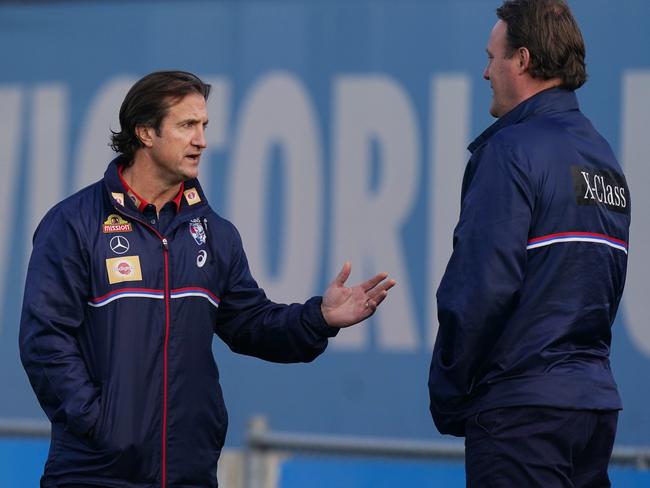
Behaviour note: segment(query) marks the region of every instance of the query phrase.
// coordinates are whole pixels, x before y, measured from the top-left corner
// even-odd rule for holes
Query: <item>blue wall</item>
[[[407,486],[411,488],[428,488],[432,487],[461,488],[466,486],[463,462],[436,462],[357,459],[346,459],[297,457],[285,460],[281,463],[278,487],[283,488],[299,488],[307,486],[311,488],[387,488]],[[624,467],[610,467],[609,476],[613,486],[617,488],[638,488],[650,486],[650,472]]]
[[[27,488],[38,487],[41,474],[47,456],[49,445],[49,441],[38,439],[28,439],[13,438],[9,439],[0,439],[0,486],[6,488],[15,488],[22,487]]]
[[[240,227],[255,276],[274,300],[299,301],[321,292],[345,259],[353,259],[356,280],[375,271],[388,270],[400,281],[386,306],[366,326],[344,331],[322,358],[310,365],[275,365],[235,355],[216,340],[214,350],[220,367],[231,423],[227,446],[242,445],[246,421],[252,414],[265,413],[274,429],[347,434],[437,438],[429,416],[426,380],[436,321],[432,299],[451,247],[451,232],[457,216],[460,182],[468,142],[492,121],[487,112],[491,90],[481,76],[486,61],[485,48],[499,2],[490,0],[412,0],[80,2],[0,7],[0,219],[5,229],[0,235],[0,380],[3,390],[0,417],[41,418],[41,412],[18,361],[17,332],[23,283],[32,230],[53,203],[99,177],[112,153],[107,147],[109,128],[117,128],[116,110],[132,81],[156,69],[181,68],[205,76],[216,87],[210,102],[209,152],[203,162],[201,178],[214,207]],[[650,303],[645,286],[650,264],[644,255],[650,233],[650,196],[645,196],[644,182],[650,181],[647,129],[650,123],[650,1],[576,0],[570,2],[585,35],[590,81],[578,93],[583,110],[611,143],[627,171],[635,206],[627,291],[614,328],[613,365],[625,403],[618,443],[650,445],[650,393],[645,372],[650,371]]]
[[[277,488],[302,488],[307,486],[312,488],[388,488],[407,485],[411,488],[428,488],[434,486],[442,486],[446,488],[461,488],[465,486],[465,476],[463,462],[442,462],[408,461],[381,459],[294,456],[284,459],[279,463]],[[42,440],[20,439],[0,439],[0,486],[9,488],[18,487],[35,487],[39,485],[40,471],[45,461],[49,443]],[[650,471],[641,471],[626,467],[612,466],[609,473],[612,484],[615,488],[638,488],[650,486]]]

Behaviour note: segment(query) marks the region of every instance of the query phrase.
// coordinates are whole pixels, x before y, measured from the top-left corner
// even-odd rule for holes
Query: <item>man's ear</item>
[[[154,128],[148,126],[138,125],[135,129],[135,133],[138,138],[142,144],[146,147],[152,147],[153,143]]]
[[[518,48],[516,53],[519,71],[520,75],[526,72],[530,69],[531,58],[529,50],[525,47]]]

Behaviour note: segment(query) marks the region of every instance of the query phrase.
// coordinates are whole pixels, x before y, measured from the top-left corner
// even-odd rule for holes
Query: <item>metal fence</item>
[[[0,438],[5,437],[25,437],[48,438],[50,437],[50,423],[45,421],[22,419],[4,419],[0,418]]]
[[[296,454],[304,455],[351,456],[434,461],[447,460],[463,461],[464,457],[464,445],[459,442],[441,442],[372,437],[360,437],[296,434],[287,432],[275,432],[270,430],[265,417],[256,417],[250,420],[246,446],[245,471],[245,488],[267,488],[274,474],[273,469],[274,457]],[[641,470],[650,470],[650,447],[634,447],[616,446],[612,455],[611,464],[629,466]]]
[[[301,434],[271,431],[265,418],[260,416],[251,419],[247,434],[243,465],[243,487],[248,488],[266,488],[274,485],[277,466],[282,459],[292,455],[319,455],[332,456],[439,461],[443,460],[460,461],[464,460],[464,445],[460,442],[422,441],[418,440],[372,437],[359,437]],[[48,422],[19,419],[0,419],[0,438],[20,437],[39,438],[49,438],[50,426]],[[650,470],[650,447],[635,447],[615,446],[611,460],[611,464],[629,466],[641,470]]]

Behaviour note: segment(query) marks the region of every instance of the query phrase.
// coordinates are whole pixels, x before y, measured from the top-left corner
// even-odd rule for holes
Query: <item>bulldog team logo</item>
[[[126,256],[124,257],[112,258],[106,259],[106,266],[108,274],[109,282],[111,284],[130,281],[142,281],[142,275],[139,256]]]
[[[205,244],[206,240],[207,240],[205,230],[199,218],[193,218],[189,223],[189,230],[197,245],[201,245]]]
[[[131,232],[132,228],[131,224],[120,216],[116,214],[110,214],[106,220],[103,225],[103,232],[106,233],[127,232]]]

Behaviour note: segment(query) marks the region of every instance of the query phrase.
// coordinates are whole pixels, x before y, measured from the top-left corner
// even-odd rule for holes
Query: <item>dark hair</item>
[[[583,85],[587,78],[585,63],[585,46],[581,32],[565,0],[506,0],[497,10],[497,17],[507,24],[508,57],[511,57],[518,48],[523,47],[527,48],[531,55],[530,74],[535,78],[544,79],[561,78],[563,88],[574,90]]]
[[[189,72],[177,71],[160,71],[146,75],[134,84],[126,95],[119,112],[120,132],[112,131],[110,148],[125,156],[124,164],[130,165],[136,150],[144,146],[135,133],[136,126],[145,126],[154,128],[158,134],[161,123],[172,105],[187,95],[193,93],[201,94],[207,101],[210,92],[211,86]]]

